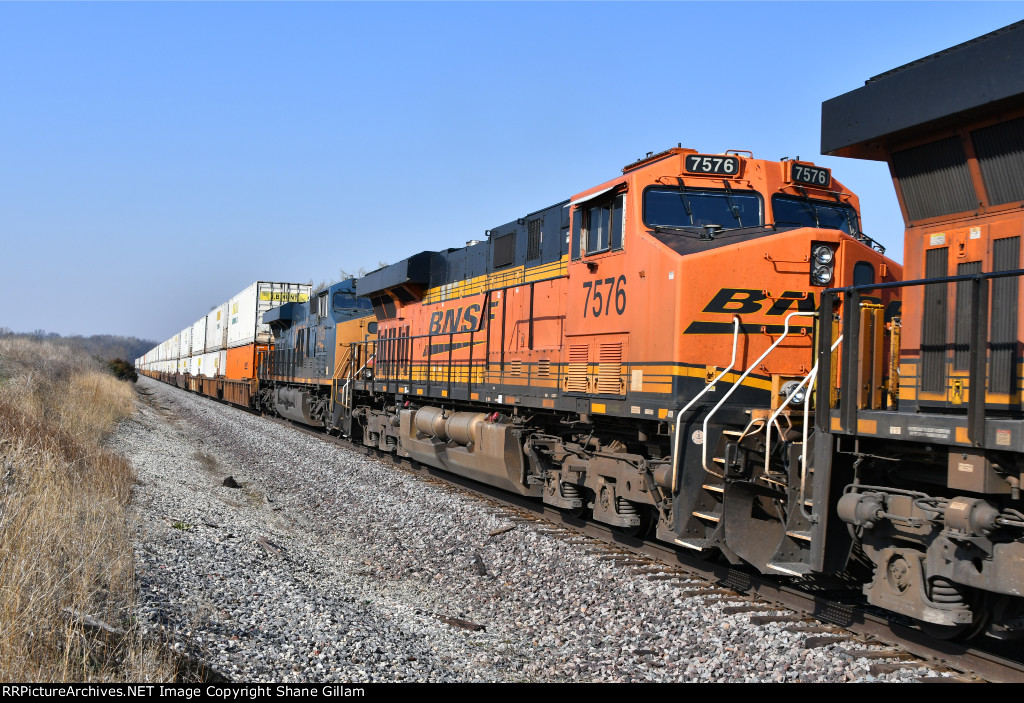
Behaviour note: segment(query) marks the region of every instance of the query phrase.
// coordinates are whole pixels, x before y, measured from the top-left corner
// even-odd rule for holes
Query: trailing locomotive
[[[871,330],[872,307],[861,302],[870,287],[851,287],[825,292],[821,315],[842,309],[841,343],[835,364],[823,338],[819,346],[820,368],[839,368],[838,393],[817,398],[815,473],[832,474],[834,484],[846,484],[836,512],[874,569],[865,591],[869,603],[925,621],[935,633],[961,637],[983,632],[999,637],[1016,636],[1024,627],[1024,509],[1020,498],[1024,445],[1024,401],[1022,397],[1021,242],[1024,220],[1024,75],[1012,68],[1024,61],[1024,23],[1019,23],[868,80],[865,86],[823,104],[822,153],[888,162],[905,220],[905,282],[885,290],[901,290],[898,404],[863,389],[876,384],[884,340]]]
[[[347,435],[351,416],[342,416],[350,376],[357,375],[362,369],[352,366],[354,345],[372,339],[376,331],[370,301],[356,296],[354,280],[350,278],[317,292],[308,302],[289,302],[267,312],[262,319],[273,330],[274,346],[259,352],[256,369],[260,389],[253,405],[257,409],[267,409],[293,421],[329,429],[343,429]]]

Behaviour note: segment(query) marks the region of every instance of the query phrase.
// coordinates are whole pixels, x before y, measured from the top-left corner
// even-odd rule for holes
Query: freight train
[[[823,105],[823,153],[888,161],[906,221],[905,271],[861,230],[858,198],[826,169],[802,160],[766,161],[740,150],[714,154],[678,147],[631,162],[613,179],[494,229],[463,247],[424,252],[316,293],[288,283],[257,320],[241,390],[199,384],[165,361],[138,360],[143,373],[349,437],[357,442],[545,502],[563,510],[761,571],[808,581],[855,581],[873,605],[915,618],[937,637],[1015,636],[1024,628],[1024,506],[1019,498],[1024,438],[1018,280],[1024,200],[1024,83],[1014,72],[997,70],[1024,58],[1024,23],[902,67]],[[979,65],[991,81],[975,81]]]

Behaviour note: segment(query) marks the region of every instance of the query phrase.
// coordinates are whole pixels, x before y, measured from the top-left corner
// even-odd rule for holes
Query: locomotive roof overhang
[[[821,149],[823,154],[885,161],[891,145],[964,121],[973,121],[1001,111],[1024,105],[1024,71],[1019,70],[1024,61],[1024,22],[1019,22],[871,78],[863,87],[822,103],[822,126]]]
[[[621,181],[609,186],[601,189],[588,195],[570,201],[570,206],[576,206],[588,201],[595,199],[603,195],[626,185],[626,181]]]
[[[425,251],[411,257],[369,273],[356,281],[356,289],[360,297],[368,297],[384,291],[401,288],[406,284],[422,287],[426,287],[430,279],[430,261],[435,252],[431,251]]]
[[[269,324],[272,329],[280,330],[287,329],[292,323],[298,311],[299,306],[308,305],[308,303],[291,302],[272,308],[264,313],[262,320],[264,324]]]

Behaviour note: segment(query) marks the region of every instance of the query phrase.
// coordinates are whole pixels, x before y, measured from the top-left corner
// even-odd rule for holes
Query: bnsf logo
[[[813,292],[787,291],[777,298],[769,298],[763,290],[722,288],[706,306],[702,312],[707,313],[751,314],[763,311],[765,315],[784,316],[792,307],[799,311],[813,311],[817,308]],[[765,311],[766,301],[770,301],[770,305]]]
[[[479,316],[481,308],[480,304],[470,304],[472,305],[441,311],[436,311],[431,314],[429,326],[429,335],[446,334],[476,330],[479,324]]]
[[[787,291],[778,297],[769,297],[764,290],[722,288],[705,307],[701,312],[708,313],[735,314],[747,314],[762,313],[767,316],[782,316],[793,310],[804,312],[811,312],[819,309],[813,292]],[[901,300],[890,300],[886,307],[885,316],[886,322],[900,314]],[[872,296],[862,296],[862,302],[880,303],[882,299]]]

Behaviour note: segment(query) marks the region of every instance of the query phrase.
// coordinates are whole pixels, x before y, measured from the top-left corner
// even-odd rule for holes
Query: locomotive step
[[[796,562],[771,562],[767,564],[768,568],[781,573],[793,576],[804,576],[812,572],[810,565]]]

